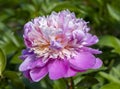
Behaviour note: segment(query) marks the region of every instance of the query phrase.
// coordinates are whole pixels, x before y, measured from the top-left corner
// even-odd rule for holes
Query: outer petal
[[[34,60],[34,56],[32,55],[28,57],[24,60],[24,62],[20,65],[19,70],[21,71],[25,71],[31,68],[30,67],[31,64]]]
[[[30,71],[30,74],[31,78],[34,82],[38,82],[39,81],[44,77],[46,76],[48,72],[47,67],[44,67],[40,68],[35,68]]]
[[[55,61],[50,64],[49,64],[48,68],[49,74],[50,79],[54,80],[64,77],[65,73],[66,74],[68,70],[68,62],[67,62],[63,60],[55,59]]]
[[[40,67],[44,67],[42,66],[46,65],[47,62],[43,62],[41,58],[38,59],[36,59],[32,64],[31,62],[31,66],[30,64],[31,68]]]
[[[24,37],[24,42],[26,46],[26,47],[30,48],[32,46],[32,42],[30,41],[28,37]]]
[[[19,57],[23,60],[24,60],[29,56],[33,55],[34,54],[33,51],[31,53],[30,49],[25,49],[22,51],[22,55]]]
[[[71,68],[69,68],[67,72],[64,76],[64,77],[68,77],[75,76],[77,72],[78,71],[76,71]]]
[[[99,49],[95,49],[87,47],[82,47],[81,50],[83,50],[85,52],[89,52],[93,54],[101,54],[103,52],[98,50]]]
[[[19,69],[20,71],[24,71],[37,67],[41,67],[45,65],[47,63],[43,63],[42,60],[43,59],[35,59],[35,56],[33,55],[28,57],[24,60],[24,62],[20,65]]]
[[[71,67],[77,70],[84,70],[89,69],[93,67],[96,61],[96,58],[90,53],[86,52],[82,52],[80,53],[75,57],[73,58],[75,59],[70,59],[69,61],[71,65]]]
[[[99,58],[96,58],[96,62],[94,66],[93,65],[92,69],[97,69],[101,67],[103,63],[102,62]]]
[[[26,36],[32,29],[31,25],[32,27],[32,22],[29,21],[29,22],[24,25],[24,35]]]
[[[94,35],[93,37],[91,34],[87,33],[85,39],[84,38],[85,44],[86,46],[90,46],[97,43],[98,41],[98,40],[97,36]]]
[[[23,75],[31,81],[32,80],[30,76],[30,70],[26,70],[28,71],[25,71],[24,70]]]

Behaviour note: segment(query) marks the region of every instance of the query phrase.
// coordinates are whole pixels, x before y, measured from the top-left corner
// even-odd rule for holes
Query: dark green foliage
[[[19,64],[20,66],[21,60],[19,59],[20,53],[21,55],[21,50],[25,48],[22,35],[23,33],[23,27],[26,22],[38,16],[47,15],[51,13],[52,11],[56,11],[57,12],[64,9],[68,9],[73,12],[75,12],[75,13],[78,18],[82,18],[89,22],[89,24],[92,33],[97,35],[100,39],[99,43],[93,47],[101,49],[104,52],[99,56],[103,61],[103,67],[98,70],[91,70],[85,73],[80,73],[76,76],[72,79],[74,79],[74,83],[75,89],[120,89],[120,64],[119,66],[120,60],[120,4],[119,6],[120,0],[67,0],[0,0],[0,89],[67,89],[70,84],[68,83],[70,79],[66,80],[67,79],[62,79],[55,81],[50,80],[47,76],[39,82],[37,83],[32,83],[23,77],[21,73],[18,70]]]

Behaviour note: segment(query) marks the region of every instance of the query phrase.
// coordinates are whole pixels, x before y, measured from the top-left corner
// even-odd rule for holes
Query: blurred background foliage
[[[34,18],[38,16],[47,15],[51,13],[52,11],[56,11],[57,12],[64,9],[68,9],[73,12],[75,12],[75,13],[78,18],[82,18],[90,23],[89,24],[89,25],[91,29],[91,33],[96,34],[99,38],[100,40],[98,44],[94,46],[94,48],[98,48],[104,52],[99,56],[103,61],[103,67],[97,70],[91,70],[85,73],[80,73],[76,76],[74,77],[74,81],[75,89],[120,89],[120,4],[119,6],[120,0],[67,0],[0,0],[0,89],[67,89],[67,83],[69,80],[69,78],[67,82],[65,79],[61,79],[56,81],[52,81],[47,77],[46,77],[39,82],[37,83],[32,83],[25,79],[22,75],[18,70],[19,64],[20,66],[21,60],[20,61],[19,57],[21,54],[21,50],[25,48],[22,35],[23,33],[23,27],[25,23]]]

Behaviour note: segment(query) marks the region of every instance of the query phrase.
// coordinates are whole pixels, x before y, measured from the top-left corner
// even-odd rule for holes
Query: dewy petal
[[[103,63],[99,58],[96,58],[96,62],[94,66],[93,65],[92,69],[97,69],[101,67]]]
[[[32,81],[37,82],[41,80],[42,78],[46,76],[48,72],[47,67],[43,67],[41,68],[35,68],[30,71],[30,74]]]
[[[65,73],[66,74],[68,70],[68,62],[65,61],[60,59],[61,60],[57,59],[53,59],[56,60],[50,64],[49,64],[48,68],[49,74],[50,79],[54,80],[64,77]]]
[[[71,65],[71,67],[76,69],[79,70],[84,70],[89,69],[93,67],[96,61],[96,59],[91,53],[87,52],[80,52],[76,57],[75,55],[74,59],[70,59],[69,61]]]
[[[76,71],[71,68],[69,68],[67,72],[64,76],[65,77],[71,77],[76,75],[77,71]]]

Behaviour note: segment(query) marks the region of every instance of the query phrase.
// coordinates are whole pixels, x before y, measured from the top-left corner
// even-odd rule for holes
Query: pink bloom
[[[23,63],[20,65],[19,70],[23,72],[24,76],[31,80],[35,82],[39,81],[48,74],[50,78],[50,79],[55,80],[60,78],[64,78],[74,76],[79,72],[84,72],[88,70],[89,69],[96,69],[101,67],[102,63],[100,59],[95,57],[94,54],[99,54],[102,52],[100,51],[89,47],[98,42],[98,37],[89,33],[89,29],[86,22],[82,19],[76,18],[74,13],[72,13],[68,10],[64,10],[58,13],[54,12],[49,16],[45,17],[38,17],[29,22],[25,24],[24,29],[24,35],[23,35],[26,47],[27,47],[23,52],[21,58],[22,60],[23,58]]]

